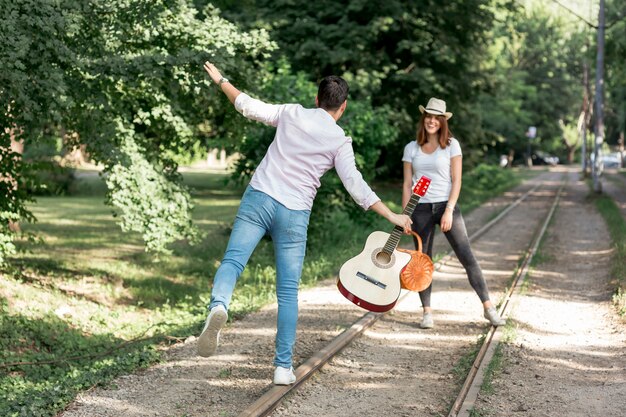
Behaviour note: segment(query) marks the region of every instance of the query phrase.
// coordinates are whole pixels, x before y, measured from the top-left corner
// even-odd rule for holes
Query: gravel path
[[[584,201],[588,191],[587,185],[577,181],[573,173],[543,246],[545,261],[536,266],[530,276],[531,285],[526,294],[516,299],[513,314],[517,334],[513,343],[503,344],[504,372],[495,379],[493,394],[481,397],[477,405],[486,415],[499,416],[526,415],[535,417],[550,416],[591,416],[616,417],[626,415],[626,335],[624,323],[615,316],[610,302],[612,290],[609,286],[611,248],[606,225],[591,203]]]
[[[617,321],[609,304],[608,274],[606,260],[610,254],[603,222],[585,199],[585,186],[571,173],[566,195],[549,230],[549,261],[534,267],[530,292],[524,298],[540,304],[526,306],[522,300],[515,308],[513,318],[518,335],[514,343],[505,347],[506,367],[498,380],[496,394],[479,399],[478,405],[494,415],[611,415],[609,410],[625,410],[625,326]],[[435,273],[433,297],[435,328],[427,331],[418,328],[421,311],[418,295],[410,294],[390,313],[385,316],[280,406],[273,415],[285,416],[382,416],[393,413],[398,416],[445,416],[462,382],[454,373],[455,366],[474,346],[487,327],[478,298],[470,287],[462,269],[454,259]],[[168,350],[166,362],[135,374],[118,378],[111,389],[95,389],[80,395],[62,416],[235,416],[271,386],[275,306],[268,307],[230,325],[224,330],[217,356],[205,359],[195,356],[194,337]],[[499,300],[537,226],[549,209],[551,191],[559,186],[562,173],[555,170],[540,175],[542,187],[472,246],[484,271],[494,302]],[[296,365],[303,362],[364,313],[346,300],[337,291],[333,280],[327,280],[316,288],[300,293],[301,312],[295,356]],[[470,234],[534,184],[527,183],[465,216]],[[566,401],[573,406],[567,413],[541,414],[543,405],[556,407]],[[437,235],[436,251],[448,251],[445,239]],[[595,388],[584,391],[575,381],[583,381]],[[572,413],[574,400],[582,414]],[[509,388],[506,379],[517,382]],[[529,389],[517,396],[520,387]],[[529,400],[538,394],[541,401]],[[611,396],[612,402],[603,401]]]

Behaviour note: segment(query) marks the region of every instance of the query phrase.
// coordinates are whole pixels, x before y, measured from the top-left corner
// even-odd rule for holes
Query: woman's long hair
[[[442,115],[435,115],[440,122],[439,139],[439,144],[442,149],[444,149],[450,144],[450,140],[453,136],[448,126],[448,123],[446,117]],[[419,146],[424,145],[427,141],[427,133],[425,127],[425,121],[426,113],[422,113],[417,129],[417,141]]]

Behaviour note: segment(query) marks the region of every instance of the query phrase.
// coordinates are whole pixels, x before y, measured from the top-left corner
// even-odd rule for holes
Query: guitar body
[[[411,255],[394,250],[390,255],[382,250],[391,235],[382,231],[377,231],[370,234],[363,250],[360,254],[344,263],[340,270],[337,285],[340,292],[349,300],[355,304],[370,311],[379,312],[384,312],[393,308],[399,297],[401,289],[400,274],[403,268],[407,265],[411,258]]]

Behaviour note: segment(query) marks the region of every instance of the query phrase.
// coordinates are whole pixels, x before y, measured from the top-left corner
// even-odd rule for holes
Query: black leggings
[[[459,206],[456,205],[453,212],[453,217],[452,226],[449,231],[444,233],[454,252],[466,271],[470,284],[482,302],[489,301],[489,296],[487,286],[479,265],[472,252],[464,221]],[[447,202],[439,202],[437,203],[419,203],[416,207],[411,217],[413,222],[412,227],[413,231],[420,235],[423,243],[423,252],[432,257],[433,241],[435,225],[441,225],[441,219],[445,211]],[[430,307],[430,303],[432,284],[429,287],[419,293],[420,298],[423,307]],[[414,238],[416,246],[418,241]]]

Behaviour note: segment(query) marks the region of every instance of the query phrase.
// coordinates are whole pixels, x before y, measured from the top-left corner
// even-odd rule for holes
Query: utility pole
[[[526,161],[527,163],[526,162],[527,167],[532,167],[533,165],[533,163],[531,153],[531,141],[532,139],[528,133],[527,134],[528,139],[527,144],[527,151],[526,156],[527,156]]]
[[[605,0],[600,0],[600,5],[598,21],[597,40],[596,80],[595,103],[595,117],[594,140],[594,159],[592,168],[593,188],[596,193],[602,193],[602,185],[600,179],[601,174],[600,169],[601,165],[600,160],[600,148],[604,140],[603,109],[604,61],[605,15]]]
[[[581,128],[581,134],[582,138],[581,143],[582,147],[581,152],[582,165],[582,169],[583,177],[587,178],[588,173],[587,138],[588,116],[589,114],[588,109],[589,105],[588,94],[588,77],[589,69],[586,58],[583,65],[583,86],[584,90],[583,95],[583,120]]]
[[[621,131],[619,135],[618,144],[618,151],[620,156],[619,159],[620,159],[619,168],[624,168],[624,161],[626,153],[625,152],[625,138],[624,131]]]

